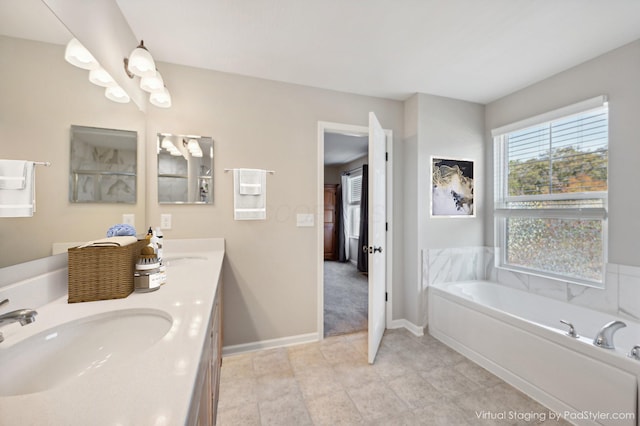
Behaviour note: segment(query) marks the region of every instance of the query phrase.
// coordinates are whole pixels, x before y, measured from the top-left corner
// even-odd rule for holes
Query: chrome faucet
[[[20,309],[0,315],[0,326],[11,323],[18,322],[23,326],[33,323],[37,314],[36,310],[28,309]],[[9,299],[5,299],[0,302],[0,306],[4,304],[8,303]],[[0,342],[3,342],[5,340],[1,332],[0,335]]]
[[[597,334],[593,342],[594,345],[600,347],[608,349],[614,349],[613,340],[614,334],[617,330],[621,328],[626,327],[625,323],[621,321],[611,321],[603,326]]]

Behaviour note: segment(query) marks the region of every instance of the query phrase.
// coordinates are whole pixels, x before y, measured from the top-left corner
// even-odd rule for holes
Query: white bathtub
[[[637,425],[638,411],[638,383],[640,376],[640,362],[627,357],[629,350],[640,343],[640,324],[622,318],[628,326],[617,331],[614,338],[615,350],[599,348],[592,344],[595,335],[603,324],[621,318],[485,281],[464,282],[441,284],[429,287],[429,333],[540,402],[574,424]],[[560,323],[561,319],[571,322],[581,337],[576,339],[566,335],[567,327]]]

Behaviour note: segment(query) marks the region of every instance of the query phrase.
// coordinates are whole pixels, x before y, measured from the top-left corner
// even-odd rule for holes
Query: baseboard
[[[274,348],[291,346],[301,344],[315,342],[319,340],[318,333],[307,333],[309,334],[298,335],[275,339],[266,340],[242,344],[228,346],[224,346],[222,352],[223,356],[226,356],[239,354]]]
[[[400,319],[396,320],[392,320],[388,327],[390,329],[405,328],[413,334],[419,337],[424,335],[424,328],[416,325],[405,319]]]

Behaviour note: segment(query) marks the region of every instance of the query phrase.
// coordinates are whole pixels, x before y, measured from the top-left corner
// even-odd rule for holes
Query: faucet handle
[[[574,327],[572,323],[569,322],[564,320],[560,320],[561,323],[568,326],[570,328],[569,329],[566,334],[567,335],[570,337],[575,338],[581,337],[576,333],[576,332]]]
[[[627,356],[630,358],[637,360],[640,360],[640,345],[637,345],[633,347]]]
[[[9,299],[8,298],[0,301],[0,306],[4,305],[5,304],[9,303]]]

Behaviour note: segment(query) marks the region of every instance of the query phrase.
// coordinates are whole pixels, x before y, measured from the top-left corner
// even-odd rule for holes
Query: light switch
[[[171,214],[161,214],[160,217],[160,228],[164,230],[170,230],[172,227],[172,218]]]
[[[300,227],[313,227],[314,225],[314,215],[312,214],[299,214],[301,213],[297,214],[297,226]]]
[[[125,224],[133,226],[135,226],[135,214],[123,214],[122,217],[122,223]]]

